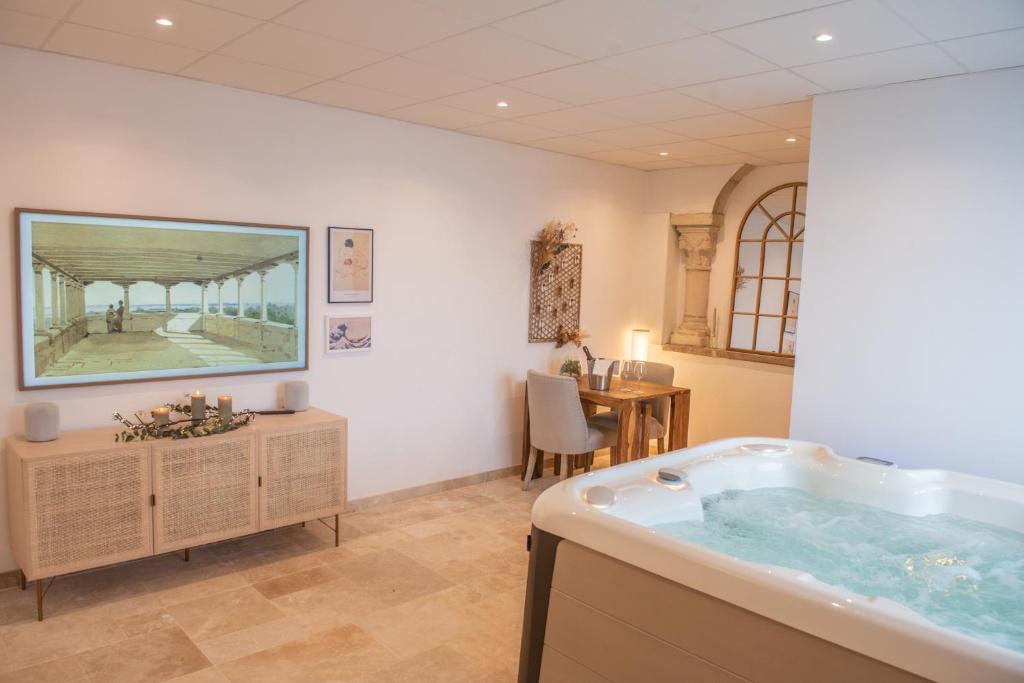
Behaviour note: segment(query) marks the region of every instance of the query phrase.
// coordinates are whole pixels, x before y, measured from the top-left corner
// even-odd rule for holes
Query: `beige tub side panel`
[[[608,679],[590,670],[551,647],[544,646],[540,678],[541,683],[612,683]]]
[[[873,683],[921,682],[923,678],[707,595],[567,541],[563,541],[558,547],[552,589],[552,610],[557,603],[560,610],[568,597],[612,618],[641,630],[687,656],[713,663],[742,678],[767,682],[805,680],[809,676],[832,683],[858,683],[869,680]],[[560,615],[549,614],[545,641],[568,655],[573,654],[557,644],[573,634],[559,634],[560,629],[574,630],[579,627]],[[621,644],[609,643],[607,647],[614,647],[620,659],[634,660],[636,655]],[[606,675],[605,670],[581,659],[582,663]]]
[[[614,618],[556,590],[552,590],[550,598],[544,655],[551,649],[558,650],[580,667],[597,672],[614,683],[678,683],[682,681],[708,683],[737,683],[742,680],[730,673],[636,627]],[[542,659],[541,683],[551,683],[544,675],[545,663]]]

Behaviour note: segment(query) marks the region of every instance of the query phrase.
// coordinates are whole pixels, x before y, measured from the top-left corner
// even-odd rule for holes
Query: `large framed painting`
[[[373,301],[373,230],[365,228],[352,228],[328,227],[328,303],[368,303]]]
[[[15,210],[21,375],[20,388],[29,389],[264,372],[303,370],[308,367],[308,227],[25,209]]]

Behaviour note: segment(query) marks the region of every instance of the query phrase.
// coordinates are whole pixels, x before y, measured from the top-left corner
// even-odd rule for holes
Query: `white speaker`
[[[305,381],[289,381],[284,383],[284,406],[285,410],[303,411],[307,410],[309,406],[309,384]]]
[[[27,405],[25,409],[25,435],[27,440],[33,442],[43,442],[56,440],[59,435],[59,408],[57,404],[52,402],[42,402]]]

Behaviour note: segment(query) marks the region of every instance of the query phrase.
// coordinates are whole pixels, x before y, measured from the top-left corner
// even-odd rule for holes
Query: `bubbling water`
[[[1011,650],[1024,652],[1024,534],[948,514],[913,517],[893,513],[866,505],[819,497],[796,488],[764,488],[751,490],[729,490],[703,498],[704,520],[672,522],[652,526],[654,530],[751,562],[783,566],[807,572],[819,580],[867,596],[885,597],[908,607],[939,625]]]

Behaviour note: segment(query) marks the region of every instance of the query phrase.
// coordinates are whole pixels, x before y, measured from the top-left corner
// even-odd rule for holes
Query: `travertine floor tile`
[[[194,640],[209,639],[283,617],[284,613],[252,587],[248,586],[240,589],[195,600],[170,607],[168,611],[178,625]]]
[[[255,589],[268,599],[272,599],[308,588],[312,586],[328,582],[338,577],[337,571],[325,566],[315,566],[308,569],[294,573],[280,576],[253,584]]]
[[[390,549],[376,553],[344,561],[331,565],[340,577],[358,585],[375,598],[388,605],[394,605],[450,587],[453,583],[402,553]]]
[[[75,683],[88,681],[86,672],[80,665],[75,656],[60,659],[7,673],[0,673],[0,683],[25,683],[29,682],[36,683]]]
[[[188,637],[178,627],[170,627],[127,639],[121,642],[78,655],[78,661],[91,680],[109,683],[133,683],[147,681],[164,681],[208,667],[210,663]]]

